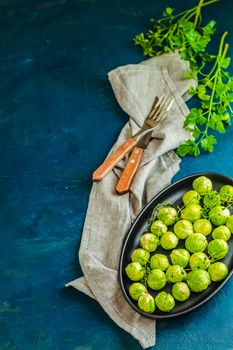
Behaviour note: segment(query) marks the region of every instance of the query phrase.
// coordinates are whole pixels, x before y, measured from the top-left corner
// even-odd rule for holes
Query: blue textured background
[[[25,350],[116,350],[121,349],[140,350],[139,344],[111,321],[96,302],[75,290],[63,288],[65,283],[81,275],[77,254],[91,186],[91,174],[104,158],[127,119],[127,115],[119,108],[107,80],[106,72],[120,65],[139,62],[142,58],[141,53],[132,43],[132,37],[147,28],[148,19],[160,17],[163,7],[169,4],[180,10],[188,6],[186,0],[161,1],[157,0],[68,0],[64,1],[0,0],[0,80],[1,92],[0,115],[0,224],[1,246],[0,269],[0,349]],[[201,308],[183,317],[157,323],[157,350],[184,349],[233,350],[233,279],[231,279],[220,292]],[[233,177],[232,146],[233,128],[229,128],[226,134],[218,137],[219,141],[213,154],[183,160],[180,171],[174,180],[198,171],[217,171]],[[232,0],[226,0],[204,10],[206,20],[214,17],[218,22],[218,36],[225,28],[230,32],[228,40],[232,47],[229,52],[233,55],[233,19],[232,15],[233,5]],[[217,41],[211,44],[213,50],[217,48]]]

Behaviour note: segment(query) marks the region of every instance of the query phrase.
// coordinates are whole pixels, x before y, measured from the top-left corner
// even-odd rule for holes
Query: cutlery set
[[[99,182],[132,150],[131,154],[128,160],[119,180],[115,189],[118,194],[123,194],[129,191],[133,178],[139,166],[140,162],[143,152],[146,148],[150,141],[152,132],[159,127],[166,117],[167,113],[170,109],[173,103],[174,99],[170,96],[162,95],[160,98],[156,97],[153,103],[152,107],[141,128],[136,134],[130,137],[121,145],[94,171],[93,176],[93,182]]]

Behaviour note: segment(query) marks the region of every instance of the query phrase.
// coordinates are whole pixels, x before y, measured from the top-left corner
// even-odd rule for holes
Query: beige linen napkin
[[[126,160],[122,160],[117,168],[112,171],[99,183],[94,183],[90,195],[79,254],[79,258],[84,276],[70,282],[65,286],[71,286],[97,300],[110,317],[122,328],[138,340],[143,348],[154,346],[156,337],[155,328],[156,322],[143,317],[133,310],[124,299],[119,283],[117,273],[122,243],[135,218],[148,201],[167,185],[179,169],[180,160],[173,150],[183,141],[190,137],[182,128],[184,119],[189,111],[184,101],[187,97],[188,86],[195,85],[194,81],[184,79],[183,74],[188,68],[188,63],[181,60],[178,53],[164,55],[150,59],[139,64],[133,64],[117,68],[109,73],[109,79],[119,104],[130,117],[129,121],[122,130],[112,150],[115,149],[131,135],[138,131],[149,111],[156,95],[160,96],[165,93],[174,97],[174,102],[167,118],[160,127],[153,132],[152,139],[144,153],[140,166],[133,181],[130,192],[122,196],[118,196],[114,189]]]

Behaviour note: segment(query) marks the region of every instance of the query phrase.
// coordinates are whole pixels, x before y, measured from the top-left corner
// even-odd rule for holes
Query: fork
[[[143,136],[134,148],[127,162],[118,182],[115,189],[117,194],[121,195],[129,191],[131,184],[139,166],[144,151],[147,147],[150,141],[153,130],[155,130],[160,127],[161,123],[166,119],[167,113],[171,107],[174,100],[172,97],[167,104],[165,103],[163,108],[157,117],[155,112],[153,119],[157,121],[157,125],[154,129]]]
[[[93,176],[93,181],[98,182],[102,180],[120,161],[120,160],[124,158],[127,153],[131,151],[134,147],[141,139],[144,136],[148,133],[153,131],[164,116],[164,112],[173,100],[170,96],[162,95],[160,98],[156,97],[153,104],[151,109],[140,130],[134,135],[130,137],[121,145],[94,171]]]

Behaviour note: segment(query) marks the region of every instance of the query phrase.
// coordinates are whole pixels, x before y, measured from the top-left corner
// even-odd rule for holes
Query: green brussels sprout
[[[176,247],[178,243],[178,239],[176,235],[172,232],[167,231],[169,232],[164,233],[161,238],[160,241],[160,245],[166,250],[170,250]]]
[[[211,282],[210,277],[207,271],[206,270],[198,269],[196,270],[194,270],[189,273],[188,274],[187,279],[186,281],[189,287],[192,292],[201,292],[207,289]]]
[[[209,208],[213,208],[213,207],[221,205],[221,198],[218,192],[216,191],[212,191],[208,193],[204,196],[204,197],[203,201],[205,206]]]
[[[150,271],[147,277],[147,283],[150,288],[154,290],[159,290],[163,288],[166,284],[167,280],[165,273],[162,270],[158,269],[154,269]]]
[[[231,236],[231,232],[229,228],[226,226],[222,225],[217,227],[213,230],[212,235],[212,237],[215,239],[222,239],[226,241],[228,241],[229,240]]]
[[[184,301],[188,299],[190,295],[190,290],[188,286],[185,282],[178,282],[174,284],[172,288],[172,294],[174,298],[178,301]]]
[[[217,207],[212,208],[209,213],[209,217],[212,223],[217,226],[223,225],[225,224],[227,220],[230,215],[230,213],[228,209],[222,206],[215,206]]]
[[[172,310],[175,306],[175,301],[173,297],[170,293],[167,293],[163,291],[163,292],[158,293],[156,297],[155,296],[155,301],[156,305],[160,310],[164,312],[168,312]]]
[[[210,241],[208,245],[208,252],[213,260],[217,259],[221,259],[225,257],[227,255],[228,251],[228,245],[226,241],[222,239],[215,239],[211,241]]]
[[[190,253],[185,249],[174,249],[170,255],[171,260],[173,265],[179,265],[184,268],[188,265],[190,256]]]
[[[179,220],[174,226],[174,231],[177,237],[181,239],[186,239],[189,234],[193,233],[193,226],[191,222],[187,220]]]
[[[183,281],[187,276],[187,274],[183,268],[184,267],[182,267],[178,265],[172,265],[167,269],[166,274],[168,281],[174,283]]]
[[[150,260],[150,265],[151,269],[159,269],[163,271],[165,271],[170,265],[167,256],[163,254],[156,254],[152,256]]]
[[[233,232],[233,215],[231,215],[227,220],[226,225],[229,229],[231,232],[232,234]]]
[[[216,262],[212,264],[211,264],[208,270],[208,272],[212,281],[217,282],[218,282],[224,279],[228,274],[228,268],[224,263],[220,262]]]
[[[132,254],[132,261],[134,262],[138,262],[143,266],[149,261],[150,257],[150,253],[147,251],[143,249],[139,248],[135,250],[134,250]]]
[[[181,218],[185,220],[187,220],[193,222],[201,218],[202,212],[202,207],[200,205],[196,204],[191,204],[187,206],[181,211]]]
[[[212,230],[212,225],[210,221],[206,219],[199,219],[195,221],[193,226],[196,233],[201,233],[206,236],[210,234]]]
[[[186,239],[185,244],[186,249],[190,251],[192,253],[199,252],[203,252],[206,248],[208,243],[206,238],[203,234],[199,233],[192,233],[194,234],[190,234]]]
[[[144,293],[147,293],[147,289],[146,288],[142,283],[136,282],[132,284],[129,289],[129,293],[132,299],[137,300],[138,300],[140,296]]]
[[[153,222],[150,228],[151,233],[155,234],[158,238],[162,236],[162,234],[166,233],[167,231],[167,227],[161,220],[157,220]]]
[[[182,199],[184,204],[187,206],[190,204],[199,204],[200,200],[200,196],[199,193],[193,190],[189,190],[191,191],[188,191],[184,194]]]
[[[140,244],[143,249],[149,252],[152,252],[156,250],[158,245],[159,240],[158,239],[154,234],[150,233],[146,233],[142,235],[140,239]]]
[[[207,193],[211,191],[213,186],[212,185],[212,181],[206,177],[204,176],[200,176],[195,179],[192,184],[194,190],[198,192],[201,196],[203,196]]]
[[[233,200],[233,186],[229,185],[225,185],[220,188],[220,195],[223,201],[228,202],[232,202]]]
[[[176,210],[174,208],[170,207],[164,207],[159,210],[157,214],[158,219],[162,221],[165,225],[169,226],[174,224],[176,220],[177,216],[178,215]]]
[[[128,264],[125,269],[126,273],[130,280],[134,281],[138,281],[142,279],[144,276],[145,272],[145,268],[141,266],[141,264],[137,262],[132,262]]]
[[[193,254],[192,254],[189,261],[190,268],[193,270],[198,269],[206,270],[209,266],[210,265],[210,261],[206,254],[202,252],[197,252]]]
[[[148,293],[144,293],[139,297],[138,302],[138,307],[143,311],[149,313],[153,313],[155,310],[155,302],[153,297]]]

